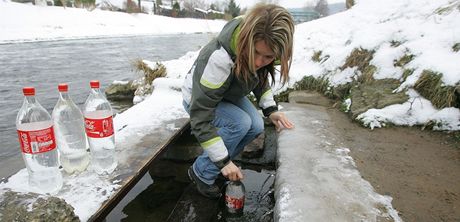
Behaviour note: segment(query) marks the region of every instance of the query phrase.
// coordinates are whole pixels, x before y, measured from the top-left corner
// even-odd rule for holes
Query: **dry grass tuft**
[[[401,41],[393,40],[390,41],[391,46],[396,48],[397,47],[401,45],[403,43]]]
[[[406,81],[406,80],[409,76],[413,74],[414,70],[415,69],[404,69],[403,71],[402,78],[402,82]]]
[[[137,71],[143,73],[145,79],[145,83],[150,85],[153,81],[155,79],[159,77],[165,77],[167,73],[166,72],[166,67],[162,64],[158,62],[157,62],[155,67],[153,69],[148,66],[147,64],[142,61],[142,59],[138,59],[133,62],[133,65]]]
[[[421,76],[415,84],[414,87],[420,94],[432,102],[433,105],[438,108],[453,107],[460,107],[459,102],[455,93],[455,87],[451,86],[445,86],[442,80],[442,74],[438,73],[428,70],[424,70]]]
[[[396,67],[402,67],[406,65],[407,64],[412,61],[415,56],[412,54],[406,54],[400,58],[398,59],[400,60],[394,60],[393,65]]]
[[[455,52],[459,52],[460,50],[460,43],[457,43],[453,45],[452,50]]]
[[[347,58],[344,65],[341,67],[341,71],[349,67],[351,68],[356,67],[362,72],[364,72],[366,67],[369,66],[369,63],[373,58],[374,51],[370,51],[365,49],[360,48],[358,49],[354,49],[350,55]]]
[[[321,60],[321,57],[322,51],[314,51],[314,52],[311,59],[313,60],[311,61],[318,62],[318,64]]]

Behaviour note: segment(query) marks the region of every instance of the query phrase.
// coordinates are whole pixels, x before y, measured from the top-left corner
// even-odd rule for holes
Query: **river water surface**
[[[1,143],[0,150],[0,178],[6,177],[25,167],[20,152],[15,123],[16,115],[23,102],[22,87],[27,86],[32,86],[36,88],[36,98],[51,114],[58,97],[57,85],[62,82],[69,83],[69,93],[75,103],[81,108],[89,92],[89,81],[93,79],[99,79],[103,90],[115,80],[126,80],[135,78],[139,76],[130,64],[137,59],[145,59],[151,61],[161,61],[175,59],[190,51],[196,51],[213,37],[212,34],[188,34],[186,35],[149,36],[120,37],[40,42],[5,44],[0,44],[0,139]],[[122,108],[124,104],[112,103],[116,113]]]

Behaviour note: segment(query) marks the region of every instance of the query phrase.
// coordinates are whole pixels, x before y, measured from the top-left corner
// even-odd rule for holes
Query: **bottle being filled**
[[[48,112],[43,108],[35,97],[35,88],[31,87],[23,87],[24,101],[17,115],[16,124],[22,154],[29,176],[29,185],[35,190],[40,193],[46,193],[55,194],[62,188],[62,175],[59,169],[58,153],[57,152],[52,120]]]
[[[240,181],[230,181],[227,186],[226,188],[225,197],[226,218],[229,219],[233,218],[240,217],[243,215],[244,204],[245,198],[245,189],[244,184]]]
[[[83,113],[85,121],[85,125],[86,133],[90,147],[91,159],[93,170],[99,174],[109,173],[113,172],[117,165],[117,162],[115,154],[115,146],[114,129],[112,115],[112,109],[110,104],[98,87],[100,87],[99,81],[94,80],[90,82],[91,90],[89,95],[84,105]]]
[[[75,172],[81,172],[85,170],[89,163],[89,155],[87,151],[87,143],[84,124],[83,114],[70,97],[68,93],[68,85],[64,83],[58,85],[59,94],[59,98],[53,110],[52,115],[55,135],[60,156],[60,161],[63,168],[67,173],[71,174]]]

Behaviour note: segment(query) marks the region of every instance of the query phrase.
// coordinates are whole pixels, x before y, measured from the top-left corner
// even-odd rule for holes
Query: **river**
[[[151,61],[164,61],[178,58],[189,51],[195,51],[208,42],[213,36],[212,34],[189,34],[183,35],[139,36],[53,41],[6,44],[0,44],[0,105],[1,109],[0,118],[0,140],[2,144],[0,148],[0,178],[6,177],[25,167],[20,152],[15,123],[16,115],[23,102],[22,87],[27,86],[32,86],[36,88],[36,99],[51,113],[58,98],[57,85],[62,82],[69,83],[69,93],[74,102],[81,108],[89,92],[89,80],[94,79],[100,80],[102,90],[116,80],[125,80],[137,78],[140,74],[135,71],[131,63],[137,59],[145,59]],[[112,103],[116,113],[125,105],[118,103]]]

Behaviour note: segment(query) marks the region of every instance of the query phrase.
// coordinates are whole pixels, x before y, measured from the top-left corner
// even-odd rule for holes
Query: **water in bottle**
[[[62,175],[59,169],[59,164],[54,132],[53,123],[49,114],[39,103],[35,97],[35,88],[31,87],[23,87],[23,93],[25,97],[23,104],[18,113],[16,120],[16,124],[22,155],[29,174],[29,185],[37,192],[55,194],[62,188]]]
[[[59,95],[58,101],[53,110],[52,115],[56,140],[60,156],[60,161],[63,168],[67,173],[81,172],[85,170],[89,163],[89,155],[87,151],[87,144],[83,117],[82,113],[70,97],[68,93],[68,85],[63,83],[58,85]]]
[[[114,129],[112,116],[113,112],[110,104],[99,88],[99,81],[94,80],[90,82],[91,90],[89,95],[84,105],[83,113],[85,121],[86,136],[87,135],[90,148],[92,166],[95,171],[100,174],[113,172],[117,165],[117,162],[115,154],[115,146]]]
[[[245,189],[244,184],[240,181],[230,181],[227,186],[226,188],[225,197],[225,201],[226,211],[225,213],[227,218],[232,218],[239,217],[243,215],[244,204],[245,198]]]

